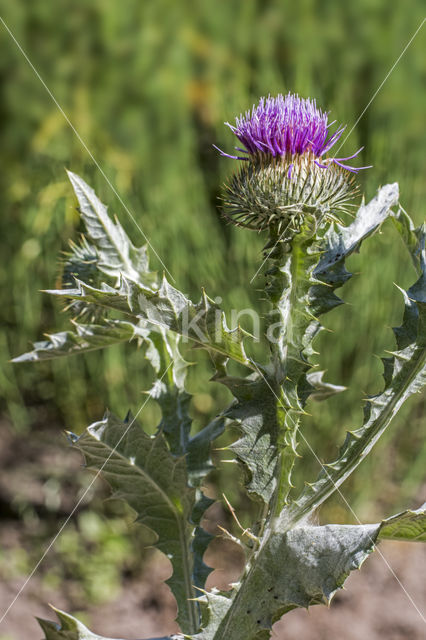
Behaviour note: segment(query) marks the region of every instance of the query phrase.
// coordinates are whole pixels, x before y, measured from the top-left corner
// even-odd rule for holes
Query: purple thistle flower
[[[306,154],[312,154],[315,163],[318,167],[326,169],[330,164],[335,164],[344,169],[353,173],[369,167],[352,167],[344,163],[360,154],[361,148],[351,156],[344,158],[321,158],[337,143],[346,127],[341,126],[330,136],[329,128],[333,123],[328,123],[328,114],[317,107],[315,100],[304,99],[289,93],[284,97],[281,93],[276,97],[261,98],[258,105],[236,119],[236,126],[225,123],[236,136],[244,148],[235,148],[247,156],[234,156],[226,153],[216,147],[222,156],[242,160],[248,160],[252,157],[267,156],[274,158],[278,156],[296,156]]]

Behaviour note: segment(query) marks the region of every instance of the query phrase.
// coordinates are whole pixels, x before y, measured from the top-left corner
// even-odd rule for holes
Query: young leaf
[[[426,542],[426,502],[417,510],[408,510],[383,521],[378,535],[379,539],[387,539],[407,541],[411,541]]]
[[[137,282],[149,286],[155,283],[156,277],[148,268],[148,257],[146,247],[136,248],[131,242],[118,220],[112,221],[107,211],[107,207],[100,201],[91,187],[86,184],[84,180],[68,170],[67,173],[79,202],[79,210],[86,227],[86,237],[96,249],[99,257],[97,267],[106,274],[119,280],[122,275]]]
[[[62,267],[61,280],[61,285],[63,289],[74,289],[76,280],[81,280],[92,286],[101,286],[105,279],[105,275],[99,268],[99,257],[97,249],[91,245],[83,235],[79,243],[69,241],[70,251],[64,252],[60,263]],[[105,317],[107,312],[102,308],[79,301],[72,300],[67,302],[65,309],[76,321],[82,321],[86,323],[97,323],[101,318]]]
[[[130,417],[123,423],[108,413],[103,420],[90,426],[82,436],[75,440],[75,444],[83,453],[89,468],[99,471],[112,487],[114,497],[125,500],[136,513],[136,520],[155,532],[157,540],[156,546],[170,558],[173,566],[173,573],[168,582],[176,598],[178,605],[178,621],[182,628],[190,630],[198,629],[198,619],[197,604],[190,600],[194,595],[192,581],[193,561],[190,553],[192,529],[188,521],[193,507],[195,491],[188,487],[185,459],[172,456],[161,431],[152,437],[148,436],[136,422]]]
[[[84,324],[74,323],[75,331],[65,331],[48,335],[48,340],[35,342],[33,350],[13,359],[12,362],[17,363],[32,361],[32,362],[57,358],[104,348],[123,342],[128,342],[135,338],[144,339],[148,335],[148,331],[129,322],[114,320],[107,320],[100,324]]]

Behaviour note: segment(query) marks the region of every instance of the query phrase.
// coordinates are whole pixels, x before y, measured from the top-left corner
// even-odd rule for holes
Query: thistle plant
[[[62,289],[47,292],[63,300],[73,318],[72,329],[50,335],[16,362],[39,361],[105,348],[115,343],[132,341],[156,377],[149,395],[160,405],[162,417],[154,436],[149,435],[130,412],[123,420],[108,412],[80,436],[69,435],[71,441],[83,454],[87,467],[108,480],[114,496],[126,501],[135,513],[135,520],[155,532],[156,547],[170,558],[174,572],[168,582],[177,602],[180,630],[173,640],[267,640],[273,623],[294,608],[329,603],[351,571],[358,568],[382,539],[426,541],[426,506],[385,518],[376,524],[314,526],[313,515],[353,472],[380,438],[403,403],[426,383],[426,277],[425,228],[416,228],[399,203],[398,184],[384,185],[368,204],[355,205],[357,168],[348,164],[360,151],[345,159],[328,155],[343,133],[341,126],[331,135],[327,116],[311,101],[290,95],[264,99],[229,127],[241,144],[237,156],[220,152],[241,162],[223,190],[223,212],[228,221],[264,234],[265,292],[270,305],[264,339],[270,357],[263,363],[247,356],[245,346],[253,338],[239,327],[228,327],[224,311],[204,293],[197,304],[149,269],[147,247],[135,247],[89,186],[76,174],[68,173],[86,230],[80,244],[73,244],[65,259]],[[326,382],[311,360],[316,336],[322,329],[319,318],[342,303],[335,291],[352,278],[344,263],[389,218],[405,244],[419,278],[402,296],[404,307],[402,325],[395,329],[396,349],[384,359],[384,390],[366,400],[363,423],[348,431],[336,460],[322,466],[318,479],[308,482],[298,496],[292,484],[293,467],[298,461],[299,426],[308,400],[325,400],[343,388]],[[212,467],[211,444],[232,424],[240,435],[228,448],[243,469],[245,490],[256,506],[256,520],[238,541],[245,554],[244,572],[228,591],[204,590],[210,570],[202,558],[213,537],[202,528],[203,515],[213,501],[202,493]],[[214,369],[210,384],[224,384],[235,397],[230,406],[219,408],[206,427],[193,434],[189,408],[191,396],[185,385],[188,367],[182,351],[193,346],[206,351]],[[40,620],[46,640],[102,640],[70,615],[57,610],[59,623]],[[241,375],[228,373],[231,361],[238,363]],[[346,225],[341,220],[352,210],[353,219]]]

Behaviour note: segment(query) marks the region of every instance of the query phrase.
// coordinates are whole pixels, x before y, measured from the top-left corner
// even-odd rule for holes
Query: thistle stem
[[[276,490],[270,512],[272,517],[277,516],[288,501],[289,493],[292,487],[291,476],[296,457],[297,435],[303,404],[299,395],[299,384],[310,366],[306,356],[312,351],[309,342],[309,329],[316,320],[309,311],[309,290],[312,285],[310,273],[315,261],[315,254],[312,250],[314,236],[306,223],[306,228],[293,238],[291,243],[281,242],[278,229],[272,229],[269,241],[265,248],[269,263],[266,272],[267,282],[266,291],[272,307],[269,315],[267,327],[267,336],[270,343],[273,374],[273,390],[277,398],[277,410],[281,427],[277,442],[278,456],[276,471]]]

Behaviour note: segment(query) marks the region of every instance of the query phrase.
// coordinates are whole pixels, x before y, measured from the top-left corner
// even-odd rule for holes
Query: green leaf
[[[201,484],[209,472],[214,468],[210,456],[211,442],[224,432],[224,417],[216,418],[197,434],[190,438],[192,420],[188,411],[192,395],[185,390],[185,382],[188,364],[182,357],[179,350],[180,336],[161,329],[158,334],[151,333],[151,345],[148,355],[159,377],[154,384],[150,394],[158,403],[162,412],[162,418],[157,430],[163,433],[173,455],[185,455],[189,486],[196,488],[196,497],[190,520],[195,526],[191,548],[193,555],[193,570],[192,579],[194,587],[203,588],[212,568],[205,564],[203,558],[205,551],[214,536],[206,532],[200,525],[204,512],[215,501],[208,498],[202,493]]]
[[[299,519],[318,507],[326,498],[332,494],[363,460],[386,429],[401,406],[412,395],[420,391],[426,383],[426,258],[425,241],[426,235],[424,227],[413,232],[416,243],[410,243],[409,247],[420,272],[420,277],[407,292],[402,291],[405,304],[405,309],[402,326],[394,329],[398,349],[388,357],[383,359],[385,386],[383,392],[369,398],[364,408],[364,423],[358,430],[348,432],[338,458],[333,462],[324,466],[316,482],[308,485],[293,505],[283,511],[282,517],[284,521]]]
[[[113,639],[104,637],[93,633],[79,621],[72,616],[62,611],[52,607],[56,614],[59,620],[59,624],[38,618],[37,619],[41,627],[45,634],[45,640],[115,640]],[[174,634],[176,635],[152,638],[149,640],[185,640],[181,634]]]
[[[115,289],[105,284],[100,290],[77,280],[77,288],[72,290],[50,290],[46,293],[76,300],[81,300],[130,315],[135,320],[144,320],[150,325],[169,330],[181,335],[184,341],[190,341],[192,345],[205,349],[213,355],[220,355],[226,359],[230,358],[252,369],[256,368],[245,354],[243,340],[248,334],[239,327],[232,330],[228,329],[224,314],[215,302],[209,299],[204,292],[199,304],[192,303],[185,295],[168,283],[165,276],[158,291],[154,291],[123,276],[119,289]]]
[[[379,539],[386,539],[408,541],[426,542],[426,502],[417,510],[408,510],[403,512],[383,521],[378,535]]]
[[[54,359],[59,357],[88,352],[93,350],[105,348],[117,343],[128,342],[135,338],[142,340],[148,335],[148,331],[129,322],[114,320],[107,320],[100,324],[84,324],[74,323],[75,331],[65,331],[54,334],[47,335],[48,340],[35,342],[33,350],[13,359],[12,362],[16,363]]]
[[[191,420],[188,410],[192,395],[185,390],[185,382],[188,364],[182,357],[179,350],[180,336],[163,330],[151,334],[151,346],[148,350],[148,355],[159,377],[155,382],[150,394],[158,403],[162,412],[162,418],[157,430],[163,433],[173,455],[185,455],[189,486],[196,488],[196,499],[191,515],[191,523],[195,525],[191,549],[193,553],[193,585],[198,588],[203,588],[207,578],[212,569],[204,563],[203,556],[209,544],[214,537],[203,529],[200,525],[204,512],[214,501],[203,495],[201,487],[203,480],[214,467],[210,457],[211,442],[223,433],[225,422],[223,417],[216,418],[190,439]]]
[[[310,305],[311,311],[316,317],[342,304],[342,300],[335,295],[334,291],[350,279],[352,274],[346,270],[345,261],[353,252],[358,252],[363,241],[377,231],[383,223],[391,214],[391,208],[397,204],[399,195],[398,183],[383,186],[368,204],[363,204],[359,209],[353,222],[346,227],[338,224],[330,228],[325,235],[322,248],[322,256],[312,275],[319,282],[310,289]]]
[[[93,189],[89,186],[77,175],[67,170],[68,175],[79,203],[79,210],[86,227],[86,237],[96,249],[98,254],[97,267],[104,273],[119,280],[121,275],[148,286],[152,286],[156,280],[156,275],[149,271],[147,251],[146,247],[135,248],[117,219],[113,222],[107,212],[107,208],[98,198]]]
[[[268,638],[272,624],[284,614],[297,607],[308,607],[315,604],[329,604],[337,589],[341,588],[350,571],[359,567],[373,549],[379,525],[359,526],[328,525],[320,527],[301,527],[282,533],[277,531],[269,538],[267,546],[260,552],[253,565],[250,575],[249,587],[243,586],[236,592],[232,606],[228,610],[212,637],[208,628],[195,636],[196,640],[224,640],[230,638],[243,638],[249,640]]]
[[[388,185],[380,190],[377,196],[368,204],[360,207],[353,223],[346,228],[338,224],[330,228],[323,238],[318,238],[313,235],[307,219],[303,230],[293,239],[290,248],[272,235],[266,250],[270,262],[266,292],[273,306],[268,322],[268,336],[271,343],[273,366],[273,374],[265,375],[257,368],[259,374],[264,375],[266,386],[263,395],[266,399],[275,394],[275,402],[267,400],[268,407],[275,405],[274,412],[279,421],[269,420],[262,424],[257,420],[257,431],[248,421],[246,429],[250,435],[244,438],[242,443],[246,448],[244,458],[240,455],[251,475],[258,464],[258,432],[262,434],[264,443],[269,435],[272,446],[268,445],[266,458],[262,447],[259,467],[263,468],[268,463],[268,473],[271,477],[269,487],[276,492],[274,509],[278,512],[289,500],[289,493],[292,487],[291,474],[297,455],[297,441],[299,422],[307,399],[323,400],[335,393],[342,391],[343,387],[326,383],[322,379],[322,372],[311,371],[310,358],[314,352],[313,341],[322,328],[317,317],[341,303],[333,291],[346,282],[351,276],[344,266],[345,259],[360,248],[362,241],[376,230],[390,214],[390,207],[397,203],[398,193],[397,185]],[[270,503],[270,496],[265,501]]]
[[[419,241],[421,236],[424,231],[424,226],[416,229],[410,217],[402,207],[400,206],[398,211],[391,217],[397,229],[411,256],[414,267],[417,272],[421,272],[421,252],[419,249],[420,245]]]
[[[93,633],[86,628],[82,623],[72,616],[64,612],[52,607],[56,613],[60,624],[38,618],[37,619],[45,635],[45,640],[114,640],[112,639],[103,637]]]
[[[192,527],[189,520],[194,503],[195,491],[188,487],[185,461],[183,457],[177,458],[171,454],[161,431],[151,438],[130,416],[124,423],[108,413],[103,420],[93,424],[74,444],[84,453],[88,468],[99,471],[109,483],[113,491],[113,497],[125,500],[136,513],[136,520],[153,531],[156,536],[156,547],[166,554],[173,564],[173,573],[168,582],[178,602],[178,621],[183,629],[194,630],[198,625],[197,605],[189,599],[194,596],[192,582],[193,562],[191,556]]]
[[[305,395],[315,401],[323,401],[336,394],[345,391],[346,387],[325,382],[323,379],[325,372],[315,370],[307,374],[305,378],[307,388],[304,393],[300,387],[299,392],[304,399]]]
[[[190,439],[187,446],[187,454],[186,459],[189,479],[192,486],[199,486],[202,481],[205,477],[214,467],[210,457],[211,449],[211,443],[223,433],[225,426],[225,420],[223,415],[215,418],[207,425]]]
[[[179,349],[180,336],[155,327],[150,336],[150,346],[146,353],[158,376],[150,392],[150,396],[157,401],[161,409],[162,418],[157,430],[163,433],[173,454],[177,456],[182,456],[186,454],[192,422],[189,412],[189,406],[192,396],[185,389],[186,372],[189,365],[183,358]]]
[[[76,279],[81,280],[93,286],[101,286],[105,278],[105,274],[98,268],[99,258],[98,253],[96,248],[88,243],[87,239],[83,236],[79,243],[69,242],[70,247],[70,251],[64,252],[63,257],[60,261],[62,267],[61,284],[62,288],[67,289],[73,289],[75,286]],[[67,302],[65,309],[76,320],[82,321],[86,323],[97,323],[101,318],[106,316],[105,309],[92,305],[86,305],[84,302],[71,300]]]
[[[267,504],[271,501],[277,487],[278,441],[283,428],[284,412],[277,399],[280,398],[280,389],[276,382],[263,371],[263,377],[257,374],[253,374],[247,378],[225,377],[216,379],[230,389],[236,400],[224,413],[224,417],[232,420],[240,430],[242,436],[229,447],[236,455],[238,460],[243,463],[246,473],[246,489],[253,498],[260,500]]]
[[[196,499],[191,516],[191,522],[196,526],[192,543],[192,547],[194,565],[193,570],[193,584],[199,589],[204,587],[208,576],[213,569],[204,563],[203,556],[214,536],[203,529],[200,524],[205,512],[215,501],[204,495],[201,486],[207,475],[214,467],[210,456],[211,452],[211,443],[223,433],[225,426],[225,419],[220,415],[212,421],[188,441],[186,459],[189,483],[196,488]]]
[[[350,572],[359,568],[381,538],[386,538],[422,539],[426,532],[426,515],[424,506],[416,511],[407,511],[377,524],[355,526],[347,525],[304,526],[280,530],[279,525],[275,526],[265,545],[259,550],[245,582],[236,586],[231,594],[207,594],[200,599],[206,609],[202,631],[194,636],[194,640],[226,640],[230,638],[249,640],[263,640],[269,638],[272,624],[284,614],[297,607],[308,607],[315,604],[329,604],[336,591],[342,587]]]

